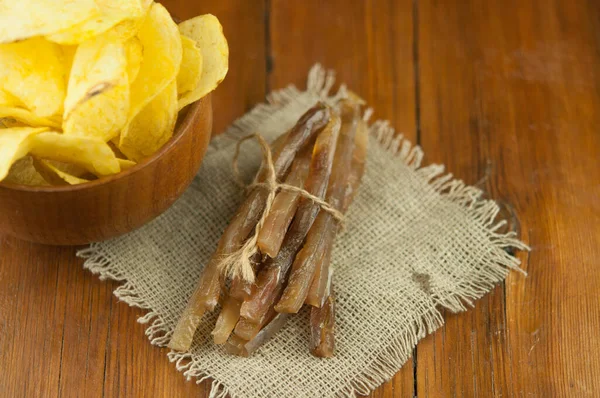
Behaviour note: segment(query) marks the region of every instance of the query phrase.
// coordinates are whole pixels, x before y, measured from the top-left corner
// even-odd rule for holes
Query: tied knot
[[[301,187],[278,182],[272,152],[270,146],[260,134],[255,133],[242,138],[237,142],[232,164],[234,176],[239,185],[247,189],[260,188],[268,190],[268,194],[263,211],[252,236],[237,250],[224,256],[219,263],[218,267],[221,273],[231,278],[241,278],[247,282],[254,282],[255,277],[251,259],[258,251],[257,243],[259,234],[263,227],[270,212],[277,193],[282,190],[294,192],[306,199],[310,200],[332,216],[343,229],[344,214],[321,198],[312,194]],[[250,140],[255,140],[259,143],[263,157],[263,166],[260,174],[264,170],[264,181],[257,180],[249,185],[246,185],[241,177],[238,162],[242,144]]]

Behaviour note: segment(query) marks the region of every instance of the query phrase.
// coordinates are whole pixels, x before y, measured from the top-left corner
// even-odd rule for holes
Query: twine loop
[[[267,189],[268,194],[263,212],[255,228],[254,234],[236,251],[225,256],[219,263],[219,269],[226,275],[232,278],[240,277],[247,282],[254,282],[255,277],[251,259],[258,251],[257,243],[259,234],[262,229],[271,209],[277,193],[284,190],[297,193],[304,198],[310,200],[332,216],[343,229],[344,214],[324,200],[300,187],[278,182],[270,146],[260,134],[255,133],[242,138],[237,142],[232,164],[234,176],[239,185],[248,189],[258,187]],[[263,163],[266,173],[264,182],[256,181],[248,185],[244,183],[239,170],[238,161],[242,144],[247,141],[255,139],[259,144],[263,155]]]

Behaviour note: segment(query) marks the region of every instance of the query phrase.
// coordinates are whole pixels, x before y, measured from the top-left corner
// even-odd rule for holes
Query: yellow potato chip
[[[77,177],[81,177],[85,175],[90,175],[90,173],[84,168],[75,164],[62,162],[54,160],[43,160],[61,171],[72,175]]]
[[[71,45],[81,43],[105,32],[123,21],[130,19],[133,20],[142,18],[145,13],[142,3],[138,0],[96,0],[99,10],[99,14],[95,17],[77,24],[65,30],[47,36],[48,40],[61,44]]]
[[[1,89],[0,90],[0,106],[12,107],[15,106],[22,106],[22,103],[16,98],[10,94]]]
[[[62,134],[54,132],[43,132],[33,136],[31,142],[31,147],[29,152],[36,157],[43,159],[49,159],[67,163],[72,163],[82,167],[94,174],[100,176],[119,173],[120,169],[119,163],[110,147],[103,140],[93,137],[78,136]]]
[[[75,185],[89,182],[89,180],[78,177],[58,166],[51,161],[38,159],[34,159],[33,164],[38,173],[48,182],[53,185]]]
[[[21,122],[29,126],[33,126],[40,127],[45,126],[57,128],[61,128],[61,117],[53,116],[45,118],[37,116],[30,111],[26,109],[15,107],[6,106],[0,105],[0,118],[11,118]]]
[[[75,54],[78,47],[79,46],[73,45],[69,45],[71,46],[62,46],[63,55],[64,63],[63,63],[65,70],[65,75],[67,83],[71,72],[72,67]]]
[[[33,145],[33,138],[38,135],[48,130],[48,128],[42,127],[35,128],[31,127],[16,127],[12,128],[6,128],[0,129],[0,182],[7,176],[8,172],[15,161],[27,155]]]
[[[202,69],[202,54],[195,41],[185,36],[181,36],[183,52],[181,67],[177,76],[177,88],[179,95],[192,90],[198,86],[201,77]]]
[[[142,8],[142,13],[140,17],[130,18],[119,23],[115,26],[109,31],[111,36],[117,40],[125,41],[135,36],[138,32],[141,26],[144,22],[153,1],[151,0],[140,0],[141,10]]]
[[[60,46],[41,38],[33,38],[24,41],[7,44],[0,44],[0,86],[4,91],[18,99],[24,106],[40,117],[50,116],[61,113],[65,92],[65,80],[64,55]]]
[[[119,147],[120,151],[130,159],[138,162],[144,158],[154,153],[160,148],[171,138],[177,117],[177,86],[174,80],[169,85],[144,108],[122,132]]]
[[[120,159],[119,157],[118,161],[120,165],[122,171],[126,170],[136,165],[137,163],[133,161],[126,159]]]
[[[131,85],[130,108],[128,121],[131,122],[144,107],[156,96],[163,91],[168,84],[175,80],[181,64],[182,52],[181,38],[177,26],[171,18],[167,10],[161,4],[153,3],[145,19],[138,32],[138,37],[143,47],[143,60],[135,81]]]
[[[143,48],[140,41],[137,37],[133,37],[125,42],[125,47],[127,59],[127,71],[129,79],[128,79],[130,84],[135,81],[140,69],[143,58]]]
[[[31,127],[11,117],[0,118],[1,126],[2,127],[6,128],[21,127]]]
[[[215,89],[225,77],[228,71],[228,65],[229,51],[227,42],[223,33],[223,29],[217,18],[213,15],[207,14],[184,21],[179,24],[179,30],[181,34],[194,40],[201,51],[203,60],[202,69],[202,73],[198,85],[191,91],[183,95],[179,100],[178,108],[180,109],[191,103],[196,101],[203,97]]]
[[[81,43],[105,32],[128,17],[125,13],[120,14],[106,15],[102,15],[74,26],[65,31],[46,36],[47,39],[58,44],[69,45],[75,45]]]
[[[36,169],[33,164],[33,158],[30,156],[25,156],[15,162],[12,166],[3,182],[25,185],[36,186],[46,186],[50,185]]]
[[[63,129],[66,135],[81,135],[100,138],[105,142],[117,136],[126,123],[129,109],[129,88],[127,70],[128,65],[124,43],[109,41],[106,36],[99,36],[80,44],[74,56],[65,103]]]
[[[46,35],[61,31],[88,20],[99,15],[99,8],[94,0],[55,0],[51,1],[45,0],[0,0],[0,43],[7,43],[25,39],[35,36]]]
[[[9,118],[1,118],[0,121],[0,129],[16,127],[15,123],[20,123],[13,119]],[[13,125],[13,121],[15,122]]]

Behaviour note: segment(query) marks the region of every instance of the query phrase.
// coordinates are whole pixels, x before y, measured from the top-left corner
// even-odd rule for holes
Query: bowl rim
[[[133,174],[153,163],[157,162],[164,154],[168,152],[183,138],[182,130],[191,127],[191,123],[197,116],[209,98],[209,94],[188,106],[187,112],[179,125],[174,132],[173,137],[156,152],[131,168],[109,176],[105,176],[99,179],[76,185],[42,186],[37,186],[0,182],[0,189],[7,189],[15,191],[36,192],[54,193],[57,192],[69,192],[89,189],[104,185]]]

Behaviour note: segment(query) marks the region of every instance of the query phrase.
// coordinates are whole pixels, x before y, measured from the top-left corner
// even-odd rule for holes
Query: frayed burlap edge
[[[392,378],[410,357],[418,341],[444,324],[440,307],[455,312],[464,311],[496,284],[504,280],[511,269],[523,272],[519,267],[520,261],[502,249],[497,256],[473,271],[471,280],[451,292],[437,293],[433,298],[438,308],[433,308],[408,330],[401,333],[390,343],[390,347],[371,363],[365,365],[364,371],[359,375],[344,389],[338,392],[338,397],[354,397],[358,394],[365,396],[386,381]],[[444,174],[444,167],[440,165],[421,166],[424,151],[398,135],[387,121],[377,121],[370,128],[370,133],[381,146],[397,157],[427,182],[432,191],[459,205],[466,215],[482,225],[489,233],[490,243],[497,248],[508,249],[529,250],[528,246],[518,240],[515,232],[502,233],[496,232],[506,224],[506,220],[496,221],[500,208],[493,200],[482,199],[482,190],[465,184],[450,174]],[[242,135],[255,131],[259,122],[276,111],[295,104],[309,108],[317,98],[331,103],[347,95],[343,85],[336,95],[330,97],[329,93],[335,82],[335,75],[318,64],[309,71],[306,93],[292,86],[270,93],[265,104],[261,104],[232,124],[220,138],[209,145],[208,154],[224,145],[229,145]],[[109,279],[126,282],[114,291],[116,297],[129,305],[151,311],[137,321],[143,324],[149,324],[145,332],[152,344],[162,346],[167,344],[172,334],[160,313],[153,311],[139,295],[135,285],[128,281],[111,264],[110,254],[104,252],[99,244],[92,244],[88,248],[78,251],[77,255],[86,259],[84,267],[102,279]],[[209,398],[223,398],[231,394],[226,385],[215,379],[192,360],[192,354],[171,351],[167,357],[188,380],[195,378],[198,384],[212,378]]]

